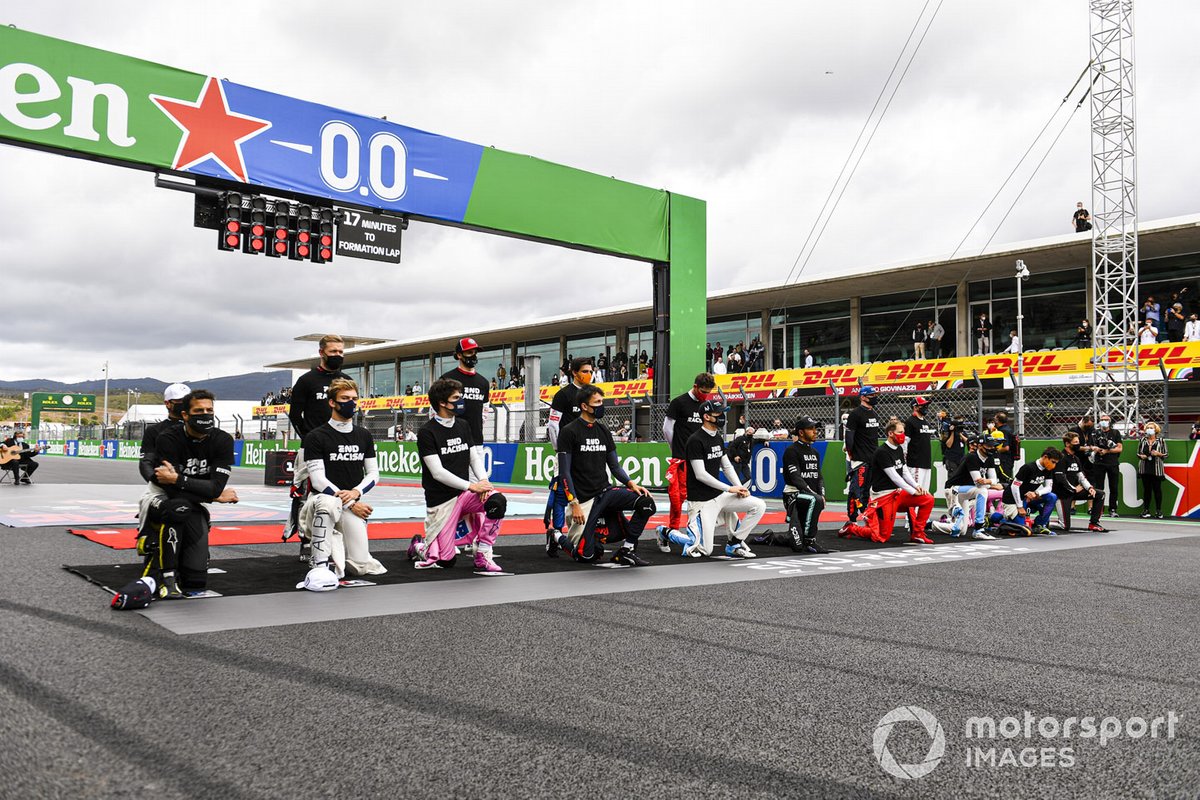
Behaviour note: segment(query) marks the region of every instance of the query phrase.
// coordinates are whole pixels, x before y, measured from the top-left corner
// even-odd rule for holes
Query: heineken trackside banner
[[[974,372],[982,379],[1002,379],[1007,388],[1011,388],[1010,371],[1017,372],[1016,355],[997,355],[925,360],[913,360],[721,375],[715,376],[717,384],[726,393],[760,399],[797,393],[855,394],[861,382],[894,392],[920,392],[971,385]],[[1090,383],[1094,380],[1093,350],[1076,350],[1026,353],[1022,369],[1026,385]],[[1138,351],[1136,375],[1142,380],[1162,381],[1161,365],[1170,380],[1187,380],[1200,364],[1200,341],[1142,346]],[[368,398],[359,401],[359,408],[365,411],[389,409],[424,409],[428,407],[427,397],[422,395]],[[652,379],[636,379],[626,381],[599,383],[607,397],[615,399],[648,397],[653,389]],[[509,389],[489,393],[492,405],[524,403],[524,389]],[[254,407],[254,417],[287,414],[288,405]],[[539,388],[539,397],[547,404],[558,390],[559,386],[544,386]],[[1110,363],[1118,356],[1113,352]]]
[[[540,237],[653,260],[667,260],[667,193],[320,104],[4,26],[0,31],[0,138],[137,167],[164,170],[295,193],[329,201]]]
[[[485,445],[485,462],[494,483],[544,488],[555,473],[555,453],[548,443]],[[1200,519],[1200,441],[1169,441],[1163,488],[1164,514]],[[664,443],[617,444],[622,465],[636,482],[651,488],[665,489],[669,448]],[[752,456],[751,482],[755,495],[778,498],[783,493],[782,456],[789,442],[771,441],[756,444]],[[140,441],[38,440],[48,446],[47,455],[136,460],[140,454]],[[420,459],[414,442],[377,442],[376,447],[380,472],[387,477],[418,481],[422,475]],[[815,446],[822,455],[822,471],[830,510],[838,510],[846,499],[846,465],[841,442],[817,442]],[[1142,485],[1137,473],[1136,440],[1128,440],[1121,455],[1119,508],[1123,515],[1142,512]],[[268,451],[287,449],[282,442],[243,441],[237,467],[264,467]],[[1023,440],[1023,459],[1037,458],[1046,447],[1062,448],[1060,440]],[[948,477],[939,460],[938,445],[934,443],[934,494],[941,503],[940,491]]]

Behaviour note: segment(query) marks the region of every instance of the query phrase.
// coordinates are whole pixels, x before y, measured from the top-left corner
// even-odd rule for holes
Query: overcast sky
[[[8,4],[0,23],[390,120],[422,129],[701,198],[708,202],[709,290],[783,281],[920,13],[929,18],[938,1],[876,0],[855,3],[662,1],[426,2],[155,3],[77,2]],[[331,331],[390,338],[475,329],[649,299],[649,270],[642,264],[425,224],[409,227],[400,266],[340,257],[325,268],[216,251],[213,231],[192,228],[192,197],[154,188],[151,174],[0,145],[7,344],[0,379],[42,377],[70,381],[100,377],[106,359],[114,376],[191,380],[260,369],[265,363],[308,355],[314,346],[292,341],[299,334]],[[1087,0],[1006,3],[945,1],[804,272],[804,277],[950,253],[1075,81],[1089,58]],[[1199,3],[1163,0],[1139,5],[1136,19],[1139,216],[1147,221],[1200,211],[1194,196],[1200,153],[1194,142],[1200,116]],[[1090,201],[1088,106],[1084,104],[1004,225],[1000,220],[1033,166],[1029,163],[963,248],[1065,233],[1076,200]]]

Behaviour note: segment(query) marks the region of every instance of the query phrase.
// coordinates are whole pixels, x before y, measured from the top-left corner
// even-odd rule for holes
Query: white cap
[[[164,391],[164,401],[170,401],[179,400],[191,393],[191,389],[186,384],[180,383],[175,383],[168,386]]]
[[[338,588],[339,584],[336,574],[326,566],[318,566],[311,569],[302,581],[296,585],[296,589],[305,589],[316,592],[332,591]]]

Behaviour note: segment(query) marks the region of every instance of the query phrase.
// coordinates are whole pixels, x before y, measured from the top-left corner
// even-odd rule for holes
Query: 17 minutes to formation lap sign
[[[404,222],[400,217],[377,215],[343,208],[338,222],[336,251],[337,255],[394,263],[401,263],[401,241]]]

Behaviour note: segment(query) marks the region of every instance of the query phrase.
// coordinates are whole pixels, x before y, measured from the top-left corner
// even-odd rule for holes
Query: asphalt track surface
[[[1196,797],[1200,791],[1200,642],[1200,527],[1121,520],[1121,531],[1145,534],[1137,543],[1042,550],[1008,556],[809,576],[624,592],[186,635],[174,634],[139,614],[110,611],[103,592],[59,567],[130,558],[53,528],[0,528],[5,567],[0,594],[0,798],[619,797]],[[1054,739],[1016,737],[984,743],[963,738],[967,717],[1045,717],[1151,718],[1175,712],[1174,738]],[[903,781],[883,771],[872,747],[881,717],[901,705],[927,708],[944,728],[945,757],[926,777]],[[98,483],[137,482],[131,464],[43,458],[39,482]],[[1054,747],[1050,766],[967,766],[972,745],[1002,748]],[[893,727],[885,747],[902,765],[921,762],[932,743],[922,726],[902,722]],[[275,545],[214,549],[213,559],[293,550]],[[238,469],[234,483],[258,484],[261,472]],[[1070,745],[1074,766],[1062,766],[1058,748]]]

